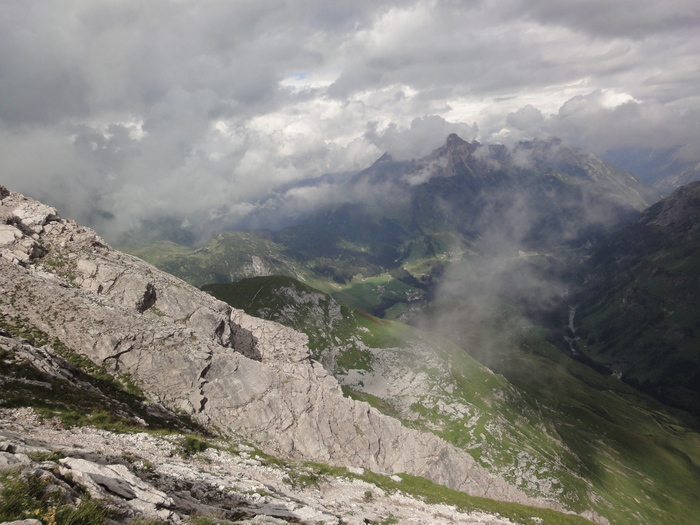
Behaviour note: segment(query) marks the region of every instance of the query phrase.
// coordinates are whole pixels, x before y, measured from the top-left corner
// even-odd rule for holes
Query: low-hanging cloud
[[[509,114],[506,119],[509,140],[513,141],[537,137],[556,136],[600,156],[610,149],[641,146],[656,149],[679,147],[684,160],[698,162],[700,157],[700,108],[680,110],[654,101],[648,102],[628,100],[615,105],[614,96],[599,89],[588,94],[574,97],[562,105],[557,112],[545,116],[541,111],[529,105]]]
[[[47,1],[5,3],[0,23],[0,183],[58,206],[63,214],[94,226],[111,240],[145,220],[167,215],[192,224],[214,220],[233,224],[278,187],[330,173],[360,171],[388,150],[398,159],[418,158],[440,145],[449,133],[489,143],[552,135],[598,152],[625,144],[650,147],[673,147],[686,159],[700,159],[697,97],[700,20],[695,2],[647,0],[631,3],[537,0],[463,2],[342,0],[331,4],[319,0],[267,1],[70,0],[59,3]],[[320,191],[292,201],[315,207],[319,196],[335,198]]]

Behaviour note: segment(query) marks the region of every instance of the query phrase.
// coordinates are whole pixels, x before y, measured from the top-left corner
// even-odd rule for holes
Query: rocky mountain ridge
[[[59,218],[54,209],[2,188],[0,239],[0,305],[4,319],[35,328],[116,374],[128,374],[153,401],[186,414],[230,437],[249,440],[269,452],[283,456],[394,474],[400,472],[424,477],[457,490],[492,498],[550,507],[553,503],[534,500],[476,464],[471,456],[431,434],[411,430],[367,405],[344,397],[336,380],[310,358],[305,335],[279,325],[249,316],[131,256],[114,251],[91,230]]]
[[[429,431],[468,451],[481,465],[501,475],[530,494],[554,494],[577,510],[591,508],[618,524],[684,522],[695,523],[695,510],[691,510],[699,480],[695,474],[700,443],[693,419],[640,394],[612,375],[603,375],[564,354],[544,340],[544,331],[504,312],[502,322],[484,336],[485,345],[474,335],[486,324],[464,326],[463,348],[429,329],[419,331],[400,323],[378,319],[336,303],[332,298],[290,278],[278,276],[246,279],[235,283],[208,285],[202,288],[248,314],[273,320],[307,333],[314,356],[339,380],[346,395],[369,402],[385,414],[401,419],[407,426]],[[473,360],[480,353],[487,353],[494,373]],[[680,502],[671,510],[669,501]]]

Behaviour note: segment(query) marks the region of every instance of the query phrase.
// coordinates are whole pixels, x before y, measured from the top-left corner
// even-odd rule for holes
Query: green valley
[[[528,492],[560,501],[576,512],[590,507],[614,523],[664,523],[671,519],[677,523],[692,523],[699,509],[693,504],[700,462],[700,437],[696,421],[682,412],[675,413],[611,376],[606,377],[567,357],[543,339],[544,331],[527,325],[487,348],[473,339],[458,346],[444,336],[373,317],[335,303],[332,298],[288,277],[259,277],[234,283],[204,286],[207,291],[254,315],[282,322],[308,334],[315,357],[339,379],[347,395],[368,402],[384,413],[400,418],[406,425],[433,432],[467,451],[484,466],[498,472]],[[489,364],[491,371],[469,356],[470,352]],[[514,323],[513,317],[498,322]]]

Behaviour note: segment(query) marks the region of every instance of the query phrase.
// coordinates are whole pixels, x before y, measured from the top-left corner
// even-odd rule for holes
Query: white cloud
[[[387,149],[398,158],[423,156],[454,131],[467,140],[513,140],[551,133],[598,152],[615,145],[684,146],[683,155],[700,159],[698,140],[700,17],[696,1],[510,0],[453,1],[283,0],[155,0],[143,3],[135,0],[40,0],[36,2],[5,2],[0,10],[0,169],[3,184],[61,206],[64,213],[113,232],[148,217],[169,212],[194,219],[224,213],[227,208],[243,210],[277,184],[330,172],[363,169]]]

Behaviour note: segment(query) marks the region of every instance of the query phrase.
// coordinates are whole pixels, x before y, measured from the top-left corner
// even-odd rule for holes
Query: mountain
[[[609,233],[632,222],[655,198],[655,194],[634,177],[556,139],[528,141],[509,147],[469,143],[452,134],[443,145],[421,160],[396,161],[387,153],[363,172],[335,180],[348,199],[311,213],[300,223],[280,230],[222,234],[197,252],[150,261],[197,284],[232,281],[244,276],[279,274],[294,277],[333,296],[337,301],[386,319],[433,327],[455,339],[474,340],[482,330],[485,337],[469,351],[488,366],[495,366],[491,352],[475,349],[489,346],[487,339],[500,330],[501,312],[512,310],[532,323],[553,329],[552,341],[569,353],[569,307],[579,303],[570,299],[572,279],[580,264]],[[648,337],[651,320],[665,314],[654,307],[640,308],[614,321],[615,314],[592,315],[594,304],[609,305],[601,299],[615,287],[610,280],[579,302],[586,305],[575,313],[578,336],[591,334],[590,350],[577,352],[576,358],[609,373],[613,371],[636,386],[673,405],[697,411],[694,358],[691,351],[693,323],[687,322],[666,331],[664,342]],[[683,359],[651,364],[661,354],[637,349],[640,344],[648,348],[666,348],[665,352]],[[591,261],[604,260],[591,274],[608,275],[616,266],[598,254]],[[652,295],[637,300],[673,310],[673,301]],[[615,344],[627,347],[603,357],[613,336],[621,339]],[[627,236],[653,239],[658,234],[648,229]],[[658,387],[659,382],[667,382],[669,387]],[[659,290],[672,290],[665,283]]]
[[[460,316],[460,330],[447,330],[447,335],[460,337],[459,344],[433,330],[442,328],[439,322],[431,323],[428,331],[373,317],[335,302],[330,296],[288,277],[272,276],[247,279],[232,283],[206,285],[203,289],[235,306],[307,333],[313,355],[337,378],[347,395],[364,401],[414,428],[432,432],[470,453],[482,466],[496,471],[527,492],[552,495],[574,507],[584,500],[612,523],[656,523],[694,521],[688,507],[698,485],[697,468],[700,456],[697,421],[639,393],[611,375],[605,376],[566,356],[544,340],[546,331],[507,311],[497,316],[484,312],[475,319]],[[475,361],[472,355],[490,363],[495,374]]]
[[[665,354],[637,350],[635,338],[655,321],[647,316],[643,293],[635,297],[634,316],[615,315],[615,301],[602,300],[619,284],[603,277],[626,278],[625,264],[635,268],[636,245],[679,236],[670,229],[655,234],[653,228],[641,227],[615,250],[615,237],[651,213],[657,195],[632,176],[557,140],[524,142],[512,147],[486,146],[450,136],[443,146],[421,160],[397,161],[386,154],[365,171],[335,181],[344,198],[312,211],[287,228],[246,233],[270,243],[264,250],[287,265],[286,277],[265,277],[205,287],[234,306],[307,332],[313,357],[341,384],[347,396],[365,401],[413,429],[434,433],[531,496],[551,497],[577,511],[589,509],[615,523],[694,522],[689,505],[698,486],[697,420],[632,390],[624,381],[664,399],[660,385],[669,363],[676,384],[667,393],[679,400],[694,398],[695,369],[690,350]],[[605,362],[606,349],[594,347],[604,340],[603,327],[621,342],[614,362]],[[227,259],[201,251],[190,272],[211,272],[204,261],[214,261],[217,274]],[[695,326],[676,323],[664,336],[684,343]],[[222,254],[239,249],[223,234],[217,238]],[[693,287],[670,266],[663,269],[683,286]],[[621,376],[603,372],[621,363],[626,367]],[[185,254],[177,265],[185,268],[189,256]],[[390,321],[409,320],[413,328]],[[260,251],[244,257],[264,259]],[[661,282],[662,295],[671,289]],[[663,219],[666,226],[679,221]]]
[[[232,522],[260,515],[316,523],[361,522],[343,500],[332,505],[314,501],[318,512],[303,511],[281,485],[262,488],[277,505],[249,505],[252,497],[231,480],[202,471],[206,483],[180,482],[187,469],[136,449],[142,470],[127,466],[128,456],[110,457],[108,451],[124,450],[125,444],[109,434],[77,441],[60,436],[76,425],[97,425],[113,429],[142,432],[170,429],[181,432],[204,429],[225,453],[252,452],[251,445],[288,462],[313,460],[316,464],[286,471],[291,485],[305,486],[352,473],[388,490],[404,490],[435,501],[459,504],[461,509],[489,509],[525,521],[548,523],[581,523],[584,518],[570,517],[547,509],[568,510],[569,505],[597,522],[606,522],[587,506],[590,499],[557,500],[555,491],[544,488],[549,497],[532,496],[502,478],[496,470],[483,467],[468,452],[433,433],[406,426],[363,401],[345,397],[336,379],[311,357],[305,335],[276,323],[250,316],[133,257],[112,249],[93,231],[56,215],[57,210],[0,187],[0,274],[2,431],[9,441],[1,443],[2,467],[25,469],[19,477],[3,478],[1,509],[3,519],[27,517],[26,509],[48,523],[59,522],[56,513],[109,512],[109,502],[83,507],[79,493],[85,490],[99,500],[111,496],[123,521],[135,516],[180,522],[199,509],[213,506]],[[171,438],[188,456],[203,451],[209,446],[191,435]],[[478,388],[497,398],[506,383],[500,378]],[[148,447],[171,447],[144,437],[134,439]],[[37,442],[29,428],[46,437],[48,427],[58,431]],[[63,441],[59,456],[50,455],[52,442]],[[225,454],[214,458],[218,464],[238,461]],[[485,369],[473,361],[467,363],[478,377]],[[227,496],[206,494],[214,485]],[[233,502],[240,502],[242,515],[234,513]],[[494,504],[478,497],[513,503]],[[156,468],[160,482],[149,476]],[[63,494],[54,500],[44,494]],[[283,483],[280,468],[276,484]],[[363,336],[359,326],[353,337]],[[453,490],[441,489],[427,480]]]
[[[246,247],[240,240],[242,233],[222,233],[201,249],[174,253],[171,245],[131,251],[196,285],[236,280],[243,272],[247,277],[277,273],[298,278],[333,295],[339,301],[382,317],[406,319],[430,302],[447,269],[475,255],[491,257],[518,257],[519,252],[550,258],[563,250],[578,247],[602,238],[606,232],[627,221],[658,198],[654,192],[633,177],[580,150],[566,146],[558,139],[526,141],[510,148],[469,143],[451,134],[443,146],[420,160],[396,161],[387,153],[359,174],[320,181],[324,188],[332,186],[333,202],[297,218],[297,224],[276,230],[247,231]],[[269,200],[263,210],[275,210],[273,223],[280,222],[275,212],[284,208],[284,196]]]
[[[563,242],[584,243],[602,229],[621,223],[635,210],[641,210],[656,200],[656,195],[628,173],[622,172],[583,152],[564,146],[556,139],[522,143],[511,149],[469,143],[452,134],[443,146],[422,159],[410,162],[396,162],[386,155],[346,183],[343,190],[348,197],[348,203],[332,206],[312,215],[298,225],[270,233],[272,240],[299,254],[351,261],[361,267],[395,268],[410,259],[413,250],[440,251],[440,246],[457,244],[456,248],[481,251],[494,248],[488,242],[508,243],[529,250],[549,249]]]
[[[602,157],[609,162],[633,173],[641,180],[665,195],[670,193],[678,187],[700,180],[700,167],[696,162],[684,160],[682,148],[662,148],[656,149],[627,147],[629,148],[618,148],[607,151]]]
[[[573,349],[614,371],[617,376],[668,403],[700,414],[700,282],[700,182],[695,182],[674,191],[671,195],[647,209],[637,220],[613,233],[593,250],[590,257],[577,273],[575,293],[568,301],[572,308],[569,322]]]

